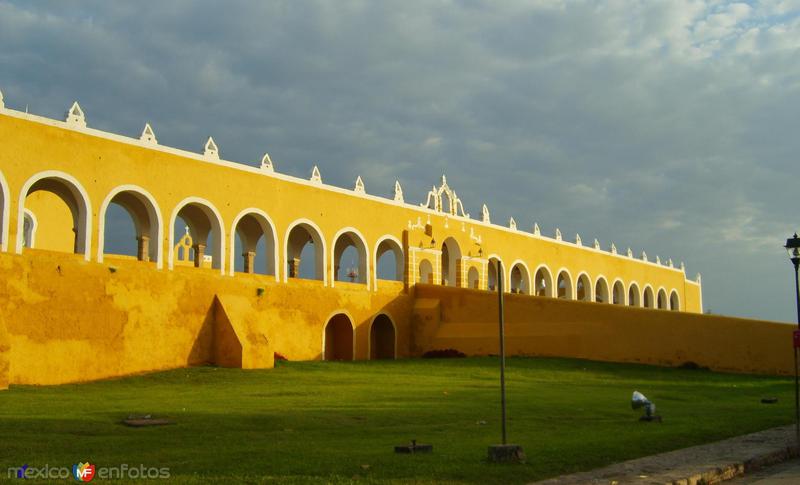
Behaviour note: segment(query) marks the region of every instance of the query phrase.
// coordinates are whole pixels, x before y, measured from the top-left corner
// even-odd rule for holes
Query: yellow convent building
[[[352,191],[325,184],[316,166],[307,180],[278,173],[266,154],[259,168],[223,160],[211,137],[199,154],[160,145],[149,123],[137,139],[92,129],[77,102],[61,122],[6,108],[0,93],[0,272],[0,384],[69,382],[205,363],[246,368],[271,368],[276,351],[292,360],[414,357],[433,349],[455,348],[472,355],[497,352],[496,291],[500,277],[507,292],[508,349],[515,354],[565,356],[674,365],[690,361],[731,371],[787,372],[792,363],[769,349],[789,331],[782,324],[703,315],[701,278],[688,279],[683,265],[575,238],[541,234],[539,227],[520,228],[513,219],[502,225],[493,223],[485,204],[478,219],[471,217],[444,177],[421,204],[406,203],[399,182],[391,199],[370,195],[359,176]],[[110,234],[110,207],[123,208],[133,222],[131,234]],[[111,255],[107,239],[128,236],[136,256]]]

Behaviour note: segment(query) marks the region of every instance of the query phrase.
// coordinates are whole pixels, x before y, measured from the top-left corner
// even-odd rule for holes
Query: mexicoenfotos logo
[[[95,475],[95,465],[93,465],[88,462],[84,463],[80,463],[73,465],[73,476],[76,481],[83,482],[91,482]]]
[[[26,464],[20,467],[11,467],[7,469],[7,478],[28,479],[53,480],[74,478],[77,482],[90,482],[96,478],[100,480],[124,480],[169,479],[171,475],[170,467],[149,467],[143,464],[134,465],[125,463],[113,466],[97,466],[88,462],[84,463],[78,463],[71,467],[65,466],[52,466],[48,464],[38,467],[30,466]]]

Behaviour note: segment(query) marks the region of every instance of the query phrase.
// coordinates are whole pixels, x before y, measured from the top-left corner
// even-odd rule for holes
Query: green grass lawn
[[[204,483],[210,481],[237,483],[283,482],[294,483],[401,482],[520,483],[746,433],[793,422],[793,383],[790,379],[560,359],[515,358],[507,359],[509,441],[523,445],[528,458],[526,465],[491,464],[486,461],[487,446],[500,440],[498,371],[496,358],[457,359],[338,363],[322,362],[281,362],[274,370],[248,371],[210,367],[186,369],[93,383],[47,387],[13,386],[0,394],[0,480],[5,480],[7,467],[71,466],[81,460],[100,466],[126,465],[170,468],[171,483]],[[632,411],[629,403],[633,390],[639,390],[656,403],[663,424],[638,422],[640,411]],[[174,419],[175,425],[150,428],[127,428],[119,422],[130,414],[150,414]],[[433,455],[394,455],[392,446],[412,440],[434,444]],[[761,397],[778,397],[778,404],[760,404]]]

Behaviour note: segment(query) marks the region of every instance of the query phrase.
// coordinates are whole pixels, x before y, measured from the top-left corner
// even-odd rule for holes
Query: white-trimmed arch
[[[395,252],[396,266],[396,274],[400,281],[404,281],[405,260],[405,256],[402,242],[394,236],[389,234],[382,235],[384,236],[379,237],[374,246],[372,253],[372,266],[375,272],[373,282],[374,291],[378,289],[378,265],[379,257],[378,252],[382,244],[387,243],[392,247]]]
[[[268,231],[271,234],[273,258],[274,277],[276,282],[280,282],[280,275],[279,252],[276,227],[273,221],[266,212],[258,208],[250,207],[239,212],[234,219],[231,227],[230,236],[229,274],[233,276],[235,272],[235,245],[236,229],[241,219],[248,215],[255,215],[262,229],[265,238],[269,237]],[[263,225],[266,221],[266,226]]]
[[[642,307],[642,291],[640,286],[636,280],[630,282],[628,286],[627,293],[627,302],[628,306]],[[634,290],[634,299],[632,300],[630,296],[631,294],[631,290]]]
[[[10,204],[11,206],[10,191],[7,182],[1,170],[0,172],[0,203],[1,207],[0,216],[0,250],[4,252],[8,252],[9,225],[10,221]]]
[[[610,291],[610,297],[609,301],[611,304],[615,304],[623,306],[627,306],[627,292],[626,287],[624,283],[621,278],[615,278],[614,282],[611,284]],[[615,303],[614,300],[617,295],[616,291],[618,287],[621,288],[621,295],[618,295],[621,297],[618,303]]]
[[[655,296],[654,290],[650,284],[645,284],[642,290],[641,306],[645,308],[651,308],[651,309],[656,307]],[[646,303],[646,296],[648,293],[649,290],[650,302],[649,307]]]
[[[510,274],[510,273],[503,260],[498,254],[492,253],[486,259],[487,262],[486,267],[486,289],[490,291],[497,291],[497,287],[499,283],[500,275],[500,267],[502,266],[504,273],[503,278],[504,288],[504,292],[510,292],[510,285],[505,282],[511,278],[506,278],[506,274]],[[494,263],[494,288],[491,287],[490,275],[491,275],[493,265]]]
[[[655,308],[663,310],[669,310],[669,296],[665,288],[662,286],[656,291]],[[663,294],[663,307],[660,301]]]
[[[174,259],[175,233],[174,228],[175,222],[181,210],[185,207],[191,204],[196,204],[210,210],[213,217],[209,217],[210,229],[217,258],[220,274],[225,274],[225,264],[224,260],[225,248],[225,239],[223,235],[225,225],[218,209],[209,200],[199,197],[192,196],[184,199],[176,205],[171,214],[168,227],[168,245],[168,267],[171,271],[174,267]],[[208,216],[209,214],[203,211]]]
[[[611,303],[611,295],[610,288],[608,284],[608,280],[603,274],[599,274],[595,280],[594,285],[594,301],[600,303]],[[601,296],[597,290],[598,285],[602,283],[604,290],[604,295]],[[598,298],[603,298],[604,296],[604,301],[598,301]]]
[[[142,197],[151,205],[144,204],[149,216],[156,225],[155,238],[151,237],[150,244],[156,245],[156,267],[159,269],[163,268],[163,234],[164,228],[161,210],[155,198],[146,190],[140,186],[129,184],[118,186],[112,189],[101,204],[98,216],[98,238],[97,261],[102,263],[104,259],[105,227],[105,219],[108,208],[114,197],[123,192],[130,192]]]
[[[560,298],[558,295],[558,281],[562,273],[566,274],[567,278],[569,280],[565,286],[565,294],[564,298],[568,300],[575,300],[575,281],[572,276],[570,271],[565,267],[561,267],[558,271],[555,277],[555,285],[554,289],[556,293],[556,296]]]
[[[681,306],[680,295],[676,289],[672,289],[669,294],[669,310],[674,311],[681,311]]]
[[[26,208],[24,211],[24,218],[30,219],[31,223],[30,238],[28,242],[30,244],[26,247],[35,248],[36,232],[38,228],[38,218],[33,212]],[[23,220],[23,245],[24,243],[24,222]]]
[[[369,333],[367,341],[367,359],[372,361],[372,356],[371,352],[372,348],[372,341],[373,327],[376,320],[381,316],[385,316],[391,323],[394,329],[394,345],[393,360],[397,359],[398,332],[394,317],[387,311],[382,310],[372,318],[369,325]]]
[[[579,301],[593,302],[594,291],[594,287],[592,279],[586,271],[581,271],[577,276],[575,283],[575,299]],[[578,295],[578,283],[583,281],[584,297],[583,299],[580,299]]]
[[[328,283],[327,258],[327,244],[323,232],[316,223],[306,218],[301,218],[290,223],[285,232],[283,250],[284,248],[284,261],[288,263],[289,259],[289,238],[293,229],[299,226],[304,225],[313,229],[311,236],[314,241],[315,247],[315,273],[318,267],[320,267],[323,283],[326,287]],[[284,282],[288,282],[289,271],[284,271]],[[320,244],[319,251],[315,244]]]
[[[92,215],[90,198],[87,192],[77,179],[64,172],[53,170],[48,170],[36,174],[27,179],[21,189],[18,201],[16,246],[14,251],[18,254],[22,254],[24,239],[24,221],[25,201],[30,190],[37,182],[48,179],[55,179],[64,183],[75,199],[77,207],[73,208],[78,214],[73,214],[76,230],[76,253],[83,254],[86,261],[90,260],[91,249]]]
[[[366,239],[360,231],[353,227],[348,226],[341,229],[333,236],[330,250],[331,260],[331,287],[335,287],[336,275],[336,257],[335,253],[337,243],[340,237],[348,233],[353,234],[358,240],[354,245],[359,252],[360,262],[363,260],[365,280],[364,283],[369,289],[371,283],[370,276],[370,251]],[[359,241],[363,247],[363,251],[359,251],[358,244]]]
[[[323,326],[322,333],[321,360],[325,361],[326,338],[327,328],[333,318],[338,315],[345,315],[350,323],[352,330],[352,361],[356,360],[356,330],[355,321],[350,312],[344,309],[340,309],[330,313],[324,321],[325,322]]]
[[[520,267],[521,285],[521,289],[520,293],[529,295],[532,294],[531,283],[531,276],[530,271],[526,263],[521,259],[516,259],[511,263],[510,267],[507,271],[508,275],[507,279],[508,283],[507,286],[509,293],[512,289],[511,279],[514,269],[519,265]]]
[[[538,284],[539,282],[537,276],[540,270],[544,270],[545,290],[545,294],[542,296],[550,297],[554,297],[554,277],[552,272],[548,265],[541,263],[536,269],[533,274],[533,286],[532,290],[534,295],[538,295]]]

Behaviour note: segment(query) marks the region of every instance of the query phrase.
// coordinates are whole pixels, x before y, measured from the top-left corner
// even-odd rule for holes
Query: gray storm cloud
[[[703,272],[705,306],[714,312],[789,321],[795,318],[791,269],[780,245],[800,225],[797,214],[800,90],[800,2],[626,1],[382,2],[336,1],[208,2],[0,2],[0,86],[10,107],[58,118],[74,99],[81,101],[91,126],[133,136],[150,120],[162,144],[200,151],[207,135],[213,135],[225,159],[253,164],[268,150],[279,171],[305,177],[317,163],[326,182],[350,188],[361,174],[370,193],[389,196],[396,178],[402,182],[407,200],[416,201],[445,173],[474,216],[486,202],[496,222],[516,218],[520,228],[529,230],[536,221],[548,235],[558,226],[565,235],[580,233],[585,241],[596,237],[604,244],[686,262],[690,277]]]

